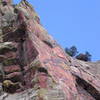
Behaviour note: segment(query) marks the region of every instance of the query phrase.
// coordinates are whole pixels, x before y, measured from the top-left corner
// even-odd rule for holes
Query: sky
[[[89,51],[92,56],[92,60],[95,61],[96,61],[100,60],[100,23],[100,0],[26,0],[29,1],[31,3],[40,17],[42,25],[43,25],[48,32],[48,33],[52,35],[57,42],[63,47],[61,48],[70,47],[73,45],[75,45],[78,49],[78,51],[84,53],[85,51]],[[14,0],[15,3],[17,3],[21,1],[22,0]]]

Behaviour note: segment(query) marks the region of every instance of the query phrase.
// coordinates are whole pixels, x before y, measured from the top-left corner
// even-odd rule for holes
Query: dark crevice
[[[8,78],[3,79],[5,80],[9,80],[15,83],[18,82],[22,82],[22,77],[20,75],[20,77],[16,75],[14,77]]]
[[[42,41],[50,47],[53,48],[54,46],[52,45],[54,44],[48,41],[44,40]]]
[[[37,69],[38,72],[42,72],[48,74],[48,73],[47,69],[46,69],[42,67],[41,67]]]
[[[100,100],[100,92],[97,90],[90,84],[84,80],[77,76],[75,77],[77,77],[76,80],[77,84],[87,91],[91,96],[97,100]]]
[[[21,39],[23,38],[23,40],[26,39],[27,36],[27,34],[26,34],[26,29],[25,29],[25,26],[22,27],[22,26],[20,26],[21,28],[18,29],[13,32],[9,32],[9,34],[8,33],[5,34],[5,32],[3,32],[5,35],[3,39],[3,40],[5,42],[7,41],[8,42],[8,41],[20,42]],[[21,29],[21,28],[23,28]],[[5,30],[5,29],[4,29]],[[7,35],[6,35],[7,34]]]
[[[0,51],[0,55],[2,55],[10,51],[15,52],[17,51],[17,48],[12,47],[8,46],[10,47],[1,48]]]
[[[23,42],[25,41],[21,41],[19,44],[19,48],[20,46],[19,51],[19,55],[20,53],[19,58],[19,64],[21,68],[22,73],[24,70],[24,65],[25,67],[24,62],[24,53]]]
[[[3,76],[0,72],[0,82],[2,83],[4,78],[3,77]]]
[[[8,4],[6,3],[8,2],[4,1],[2,2],[3,6],[6,6]]]

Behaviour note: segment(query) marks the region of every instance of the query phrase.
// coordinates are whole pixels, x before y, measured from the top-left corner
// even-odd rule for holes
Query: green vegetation
[[[76,46],[72,46],[69,48],[65,48],[65,52],[70,56],[80,60],[87,61],[91,61],[91,59],[92,55],[87,51],[84,53],[79,53]]]

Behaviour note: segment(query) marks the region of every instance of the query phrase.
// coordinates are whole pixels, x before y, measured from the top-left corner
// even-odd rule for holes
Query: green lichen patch
[[[15,48],[14,45],[13,46],[11,42],[6,42],[4,43],[0,43],[0,54],[4,54],[10,51],[16,52],[17,50],[16,46]]]
[[[18,59],[7,59],[3,61],[3,65],[6,66],[17,65],[18,63]]]

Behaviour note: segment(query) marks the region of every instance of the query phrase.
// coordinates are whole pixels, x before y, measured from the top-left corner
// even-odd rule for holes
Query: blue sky
[[[88,51],[92,54],[92,57],[93,61],[100,60],[100,45],[99,47],[100,39],[100,0],[28,0],[34,7],[37,12],[39,15],[41,19],[41,22],[46,29],[48,30],[49,34],[51,34],[63,48],[73,46],[71,45],[76,45],[76,48],[77,46],[79,52],[83,52]],[[21,0],[14,0],[15,3],[17,3]]]

